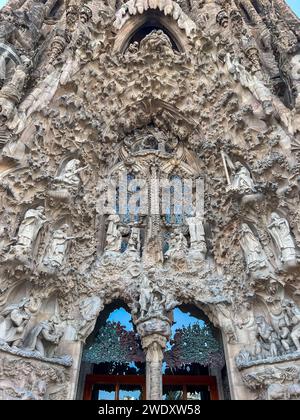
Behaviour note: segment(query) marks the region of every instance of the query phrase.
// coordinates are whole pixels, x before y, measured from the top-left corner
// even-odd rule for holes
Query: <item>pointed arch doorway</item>
[[[140,340],[131,321],[131,316],[128,308],[121,301],[107,307],[99,317],[94,331],[88,339],[84,349],[78,388],[77,399],[92,400],[146,400],[146,368],[145,357]],[[174,324],[170,341],[166,350],[162,373],[163,391],[162,400],[209,400],[230,399],[227,389],[226,372],[221,344],[219,341],[218,332],[208,323],[207,318],[200,319],[199,310],[187,306],[178,308],[173,311],[173,318]],[[205,337],[206,343],[197,349],[200,342],[196,336]],[[202,352],[207,345],[211,348],[199,358],[196,351]],[[194,352],[185,351],[193,345]],[[204,358],[210,358],[210,365]]]

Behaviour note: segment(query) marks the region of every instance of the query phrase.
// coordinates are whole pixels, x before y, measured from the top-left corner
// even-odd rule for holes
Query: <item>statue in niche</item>
[[[9,252],[12,253],[21,259],[26,258],[32,254],[33,246],[40,230],[46,221],[46,218],[44,214],[44,207],[40,206],[35,209],[30,209],[26,212],[23,220],[19,228],[17,236],[17,242],[15,246],[14,244]]]
[[[100,296],[92,296],[85,299],[80,302],[79,307],[80,312],[82,319],[80,322],[78,330],[78,339],[84,340],[91,334],[93,330],[98,316],[100,312],[104,307],[103,302],[102,295]]]
[[[188,245],[187,240],[183,234],[179,229],[176,229],[174,233],[171,233],[169,243],[169,248],[165,254],[165,257],[176,265],[179,265],[186,260],[187,251],[188,249]]]
[[[31,317],[32,313],[29,307],[30,299],[24,297],[20,302],[15,304],[11,304],[4,308],[0,313],[0,341],[12,346],[19,346],[21,340],[24,334],[25,329]]]
[[[118,226],[120,222],[120,217],[117,215],[110,215],[108,218],[108,223],[109,221],[107,233],[106,240],[105,252],[108,253],[112,252],[115,253],[120,253],[121,249],[122,241],[122,235]]]
[[[203,222],[203,217],[196,215],[192,217],[188,217],[186,220],[189,228],[190,238],[190,249],[189,254],[193,259],[197,259],[204,260],[206,255],[207,249],[205,238],[205,234]]]
[[[256,335],[257,341],[255,347],[255,357],[262,359],[269,357],[276,357],[279,355],[280,347],[280,341],[278,336],[272,326],[268,324],[263,316],[258,316],[256,319],[257,330]]]
[[[257,274],[261,273],[261,270],[266,270],[268,267],[267,262],[267,258],[263,249],[258,239],[254,235],[250,227],[246,224],[242,224],[241,231],[241,235],[240,242],[246,261],[247,271]]]
[[[133,227],[131,233],[129,240],[126,252],[126,255],[130,258],[135,260],[139,260],[140,258],[141,245],[140,238],[140,230],[141,229]]]
[[[272,213],[271,219],[271,223],[269,224],[268,229],[277,247],[281,254],[281,262],[284,264],[291,264],[295,265],[297,262],[296,257],[296,253],[294,241],[291,234],[289,224],[285,218],[281,218],[277,213]]]
[[[22,348],[23,349],[30,352],[36,352],[43,357],[49,358],[53,358],[55,355],[55,351],[64,333],[62,329],[59,327],[59,323],[55,316],[49,320],[43,321],[37,324],[27,335],[24,340]]]
[[[52,238],[47,254],[44,259],[43,262],[44,265],[51,268],[61,268],[64,262],[69,241],[75,239],[75,237],[70,237],[67,233],[69,229],[69,225],[65,223],[61,228],[54,231]]]

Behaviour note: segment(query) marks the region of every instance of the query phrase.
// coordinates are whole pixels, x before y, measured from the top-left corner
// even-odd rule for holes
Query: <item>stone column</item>
[[[165,337],[158,335],[154,334],[154,335],[146,337],[142,340],[142,344],[144,349],[146,353],[146,389],[147,391],[146,396],[147,400],[161,400],[163,393],[162,376],[162,372],[163,352],[166,346],[167,340]]]
[[[162,316],[160,317],[139,319],[136,323],[138,332],[141,338],[142,346],[146,355],[146,385],[147,391],[146,396],[147,400],[158,400],[162,399],[163,390],[162,387],[162,373],[163,353],[171,333],[171,325],[170,321],[167,317]]]

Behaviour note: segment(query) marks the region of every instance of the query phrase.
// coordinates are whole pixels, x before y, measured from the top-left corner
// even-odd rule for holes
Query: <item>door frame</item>
[[[145,375],[97,375],[91,374],[86,376],[83,398],[83,400],[92,400],[93,385],[112,384],[116,385],[116,396],[118,399],[118,394],[120,385],[139,385],[142,389],[142,399],[146,400],[146,379]],[[163,385],[182,385],[184,389],[184,393],[186,396],[186,387],[190,385],[199,385],[208,386],[212,400],[219,400],[218,390],[216,377],[212,376],[203,376],[181,375],[163,375]]]

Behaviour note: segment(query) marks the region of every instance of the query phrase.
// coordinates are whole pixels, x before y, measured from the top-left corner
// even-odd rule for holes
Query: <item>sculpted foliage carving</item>
[[[200,307],[222,332],[230,357],[235,357],[246,396],[247,388],[263,399],[299,399],[299,254],[300,238],[299,175],[300,141],[299,22],[282,0],[275,0],[268,7],[264,1],[246,2],[195,0],[191,1],[151,0],[69,2],[12,0],[1,10],[0,43],[0,398],[31,399],[72,398],[66,384],[72,375],[72,356],[93,331],[99,315],[107,305],[120,300],[128,305],[154,378],[159,377],[164,353],[171,331],[171,312],[182,303]],[[151,396],[160,397],[161,389],[154,383]]]

